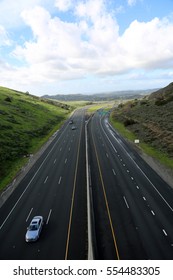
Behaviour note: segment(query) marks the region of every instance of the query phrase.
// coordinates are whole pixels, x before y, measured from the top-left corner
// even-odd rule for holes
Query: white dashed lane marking
[[[50,209],[46,223],[47,225],[48,223],[49,222],[52,211],[52,209]]]
[[[58,183],[59,185],[61,183],[62,177],[60,177]]]
[[[115,176],[116,176],[115,170],[113,168],[112,171]]]
[[[128,209],[129,209],[129,206],[125,197],[124,195],[123,198]]]
[[[32,207],[26,219],[26,223],[27,222],[33,210],[33,209]]]
[[[164,230],[166,229],[162,229],[163,232],[166,237],[168,235],[166,231]]]
[[[48,179],[48,176],[47,176],[44,182],[45,185]]]
[[[151,212],[153,215],[154,217],[155,215],[155,214],[153,210],[151,210]]]

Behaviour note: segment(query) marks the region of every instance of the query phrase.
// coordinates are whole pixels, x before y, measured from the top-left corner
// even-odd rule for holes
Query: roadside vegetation
[[[36,152],[65,121],[75,109],[88,106],[87,111],[88,117],[99,110],[101,114],[107,113],[112,107],[110,118],[112,124],[121,134],[132,142],[138,138],[140,142],[138,145],[145,153],[155,158],[168,167],[173,169],[173,87],[172,83],[165,88],[139,99],[129,100],[120,104],[117,100],[108,102],[78,101],[70,101],[63,103],[53,99],[52,100],[38,97],[31,95],[27,92],[25,93],[2,87],[0,87],[0,190],[10,183],[17,173],[28,161],[30,155]]]
[[[170,168],[173,169],[173,102],[173,83],[161,90],[141,99],[137,99],[129,101],[125,103],[119,104],[113,111],[111,115],[111,122],[120,132],[123,135],[127,138],[132,141],[139,138],[140,142],[139,145],[142,150],[149,155],[159,160],[161,163]]]
[[[66,104],[74,108],[81,108],[85,106],[91,105],[93,103],[89,101],[67,101]]]
[[[2,87],[0,87],[0,190],[4,188],[8,184],[9,184],[21,167],[27,162],[30,155],[36,152],[63,123],[69,116],[73,108],[69,105],[58,102],[45,99],[30,95],[28,92],[24,93]]]
[[[89,114],[95,113],[96,111],[102,109],[106,111],[110,110],[113,106],[115,102],[113,101],[109,102],[96,102],[89,106],[88,111]]]

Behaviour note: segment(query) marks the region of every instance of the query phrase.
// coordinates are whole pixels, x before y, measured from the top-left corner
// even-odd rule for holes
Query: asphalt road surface
[[[105,114],[100,109],[87,123],[84,108],[75,112],[73,118],[74,124],[65,123],[52,142],[21,182],[9,198],[0,209],[0,259],[8,260],[15,259],[21,260],[34,259],[80,260],[87,259],[88,238],[87,193],[90,197],[91,231],[94,259],[141,259],[173,259],[173,190],[148,166],[125,140],[111,127]],[[42,215],[44,219],[43,231],[38,241],[34,243],[26,243],[25,238],[26,229],[34,215]],[[86,138],[85,131],[87,131],[87,162],[86,166]],[[77,128],[72,130],[73,125]]]
[[[173,191],[137,154],[109,124],[106,115],[105,117],[101,109],[91,119],[88,125],[89,153],[90,186],[94,216],[93,221],[95,233],[94,243],[95,259],[173,259]]]
[[[72,125],[67,122],[61,130],[57,134],[54,140],[21,182],[19,185],[0,210],[0,259],[41,259],[75,259],[86,259],[87,255],[87,237],[86,192],[86,177],[85,154],[85,139],[84,135],[85,113],[84,109],[75,112],[73,119],[76,129],[72,131]],[[38,241],[34,243],[25,243],[25,236],[26,230],[31,220],[36,215],[42,215],[44,219],[44,223],[43,230]]]

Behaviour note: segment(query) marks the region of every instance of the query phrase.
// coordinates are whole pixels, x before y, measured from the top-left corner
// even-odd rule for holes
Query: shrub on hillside
[[[155,101],[155,105],[160,106],[165,105],[168,101],[165,99],[158,99]]]
[[[124,121],[124,126],[127,127],[127,126],[135,124],[136,122],[134,119],[128,118],[125,120]]]
[[[155,105],[160,106],[164,105],[172,101],[173,101],[173,95],[171,95],[166,98],[160,98],[155,101]]]
[[[9,97],[9,96],[4,99],[6,102],[12,102],[12,97]]]

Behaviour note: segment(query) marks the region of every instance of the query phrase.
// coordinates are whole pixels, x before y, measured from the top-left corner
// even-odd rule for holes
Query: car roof
[[[32,223],[38,223],[40,219],[44,219],[43,218],[42,216],[37,216],[33,217],[33,218],[31,222]]]

